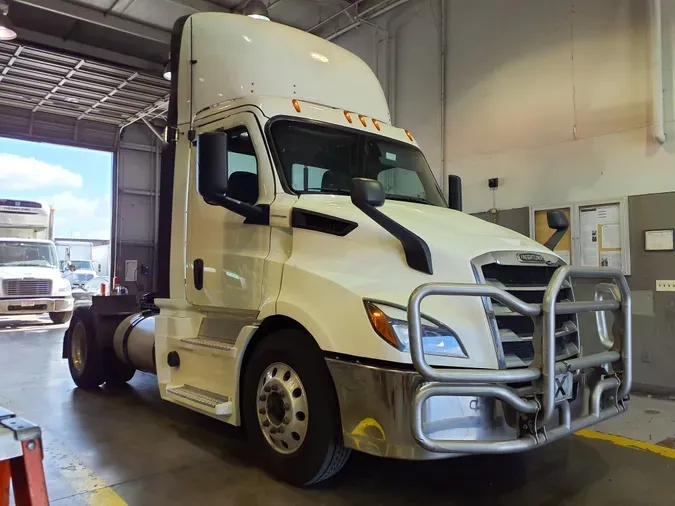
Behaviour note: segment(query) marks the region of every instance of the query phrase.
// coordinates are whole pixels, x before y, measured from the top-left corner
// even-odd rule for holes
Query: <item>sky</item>
[[[112,171],[112,153],[78,148],[0,138],[0,198],[37,200],[49,203],[55,210],[55,237],[66,237],[100,239],[110,239]]]

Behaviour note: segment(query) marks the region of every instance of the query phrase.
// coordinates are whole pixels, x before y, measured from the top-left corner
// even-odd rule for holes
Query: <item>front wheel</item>
[[[62,324],[68,322],[71,318],[73,313],[70,310],[65,312],[49,312],[49,316],[51,320],[54,324]]]
[[[243,422],[258,458],[271,472],[289,483],[300,486],[313,484],[331,477],[343,468],[350,454],[350,450],[343,447],[340,415],[334,384],[321,351],[310,336],[298,330],[289,329],[276,332],[266,337],[255,349],[245,372],[242,406]]]

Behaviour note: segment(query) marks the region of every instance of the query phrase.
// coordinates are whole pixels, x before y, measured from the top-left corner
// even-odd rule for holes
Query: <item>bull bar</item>
[[[631,388],[631,296],[627,281],[620,270],[608,268],[561,266],[555,271],[547,287],[541,304],[527,303],[503,289],[484,284],[430,283],[419,286],[410,296],[408,306],[408,324],[412,364],[424,380],[417,389],[412,408],[411,425],[413,436],[422,447],[431,452],[473,454],[520,452],[545,444],[626,411],[625,400]],[[469,369],[441,369],[428,365],[423,349],[420,308],[422,300],[433,295],[490,297],[516,312],[533,319],[535,331],[532,339],[535,353],[531,366],[526,368],[485,370]],[[514,408],[528,423],[529,430],[521,432],[517,439],[497,441],[434,440],[424,432],[422,408],[426,400],[436,396],[468,396],[491,397]],[[612,347],[607,352],[555,362],[555,315],[596,311],[601,342]],[[576,373],[595,368],[604,377],[593,385],[589,397],[588,414],[572,420],[569,401],[555,402],[555,376],[568,372]],[[606,281],[596,286],[595,301],[556,302],[562,286],[570,277]],[[614,311],[613,341],[607,333],[606,311]],[[532,382],[533,388],[524,393],[507,384]],[[608,407],[603,407],[604,392],[615,392]],[[546,426],[558,410],[558,426],[547,430]],[[608,369],[612,365],[613,375]]]

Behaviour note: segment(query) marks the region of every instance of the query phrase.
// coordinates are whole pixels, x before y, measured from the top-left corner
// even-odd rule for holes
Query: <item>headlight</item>
[[[365,308],[372,325],[377,334],[394,347],[401,351],[410,351],[409,342],[407,315],[406,310],[380,303],[365,301]],[[425,354],[469,358],[459,339],[453,331],[438,322],[433,321],[427,317],[421,317],[421,324],[423,348]]]
[[[59,293],[70,293],[71,291],[71,287],[70,282],[66,279],[62,279],[61,281],[61,285],[58,289]]]

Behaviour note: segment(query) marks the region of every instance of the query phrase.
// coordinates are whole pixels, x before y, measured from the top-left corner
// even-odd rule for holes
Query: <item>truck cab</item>
[[[66,323],[72,314],[73,305],[70,284],[61,277],[55,244],[50,240],[53,220],[51,209],[46,204],[22,200],[0,199],[0,315],[7,316],[48,313],[53,323]]]
[[[450,209],[412,133],[391,124],[388,106],[377,78],[361,59],[334,44],[289,27],[236,15],[207,13],[178,21],[172,38],[172,87],[167,146],[163,154],[160,217],[160,291],[137,304],[133,297],[94,297],[93,307],[77,311],[63,340],[74,382],[85,388],[129,380],[136,369],[156,373],[162,398],[234,425],[243,425],[262,464],[288,482],[304,486],[330,477],[344,465],[351,449],[393,458],[431,459],[477,453],[526,451],[625,411],[630,382],[630,292],[620,271],[569,267],[549,249],[519,234]],[[606,312],[614,312],[617,332],[605,353],[583,357],[576,313],[594,310],[606,326]],[[599,279],[597,301],[576,302],[570,280],[574,277]]]

